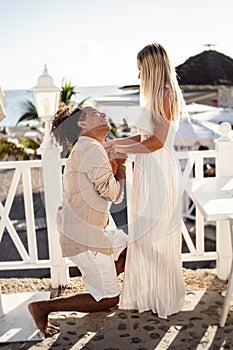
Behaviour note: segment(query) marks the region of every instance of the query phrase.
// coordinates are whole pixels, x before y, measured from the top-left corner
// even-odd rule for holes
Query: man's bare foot
[[[40,331],[42,333],[47,337],[53,336],[59,332],[59,328],[49,324],[48,320],[48,316],[49,312],[45,311],[43,307],[43,301],[39,302],[33,302],[28,305],[28,308],[33,318],[36,325]]]

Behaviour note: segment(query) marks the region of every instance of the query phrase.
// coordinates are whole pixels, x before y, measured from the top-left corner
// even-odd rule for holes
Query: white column
[[[44,141],[38,151],[42,158],[42,165],[44,188],[45,205],[47,226],[48,237],[49,253],[51,264],[50,272],[51,274],[52,287],[56,289],[59,285],[63,285],[67,283],[69,279],[68,268],[65,263],[65,260],[62,256],[59,240],[59,236],[56,221],[57,211],[62,199],[62,175],[60,163],[60,155],[62,147],[58,146],[53,136],[47,131],[52,129],[50,127],[51,121],[45,121],[46,125],[45,129],[47,130]]]
[[[233,141],[230,124],[225,122],[221,124],[219,129],[221,133],[220,139],[215,140],[215,148],[217,153],[216,158],[216,177],[231,176],[233,177]],[[216,239],[217,251],[219,255],[219,258],[217,262],[217,274],[220,279],[226,280],[229,276],[232,256],[231,240],[229,222],[225,221],[218,221],[216,224]]]

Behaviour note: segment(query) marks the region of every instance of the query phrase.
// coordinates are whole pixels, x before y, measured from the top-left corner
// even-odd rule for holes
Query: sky
[[[205,44],[214,44],[213,49],[233,58],[232,20],[233,8],[233,0],[101,0],[0,0],[0,85],[2,90],[23,89],[30,89],[36,84],[38,76],[41,75],[45,63],[56,85],[61,87],[63,78],[76,86],[123,85],[138,84],[137,53],[146,45],[153,42],[159,42],[164,46],[175,66],[184,63],[189,57],[194,56],[208,49]]]

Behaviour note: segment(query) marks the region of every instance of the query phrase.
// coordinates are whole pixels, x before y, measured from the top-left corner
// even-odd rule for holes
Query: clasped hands
[[[107,153],[112,167],[113,173],[115,176],[120,167],[122,167],[127,159],[127,155],[125,153],[121,152],[121,147],[109,142],[104,143],[104,147]]]

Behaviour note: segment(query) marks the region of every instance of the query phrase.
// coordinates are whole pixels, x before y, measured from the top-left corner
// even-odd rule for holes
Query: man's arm
[[[119,195],[116,201],[118,203],[122,201],[123,197],[122,195],[124,191],[125,182],[126,178],[126,172],[125,159],[121,159],[123,160],[118,160],[117,165],[118,163],[117,171],[115,175],[115,177],[119,184],[120,184]]]
[[[117,172],[114,178],[111,165],[106,152],[101,146],[96,146],[91,149],[85,156],[83,160],[82,169],[87,175],[89,179],[94,185],[95,188],[99,195],[109,201],[118,202],[121,195],[123,191],[125,178],[125,168],[124,164],[126,157],[118,163]]]

